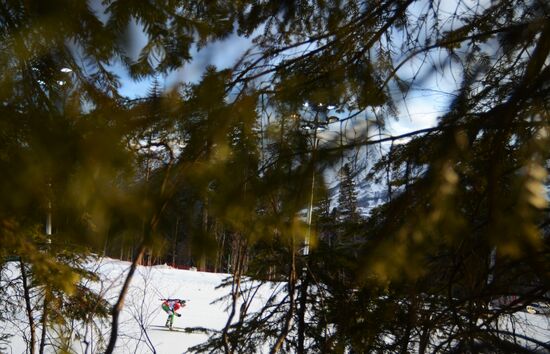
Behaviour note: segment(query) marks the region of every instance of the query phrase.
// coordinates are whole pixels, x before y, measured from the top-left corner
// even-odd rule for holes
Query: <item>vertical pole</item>
[[[52,234],[52,211],[51,190],[51,183],[48,183],[48,188],[47,193],[48,203],[47,208],[46,223],[45,232],[47,236],[48,236],[46,242],[51,244],[51,240],[49,236],[53,235]]]
[[[40,322],[42,327],[41,338],[39,349],[39,354],[43,354],[44,353],[47,330],[48,316],[49,294],[49,290],[46,286],[44,289],[44,296],[42,313],[42,317]],[[51,183],[48,183],[48,202],[46,220],[46,229],[45,231],[47,236],[46,241],[47,245],[51,243],[52,227],[52,213],[51,190]]]
[[[313,127],[314,130],[311,142],[312,146],[311,154],[312,176],[308,213],[307,220],[308,228],[304,244],[303,255],[306,256],[302,270],[303,273],[299,290],[300,292],[298,312],[298,327],[297,334],[298,338],[297,349],[298,354],[305,354],[305,337],[306,323],[305,319],[307,303],[308,289],[308,258],[310,250],[312,219],[315,182],[315,154],[317,146],[317,129],[319,125],[318,116],[318,111],[315,116]]]
[[[311,234],[313,203],[314,196],[315,176],[315,169],[313,166],[312,177],[312,181],[311,186],[310,197],[308,213],[307,221],[308,227],[307,236],[306,234],[304,249],[303,253],[305,256],[309,255],[309,251]]]
[[[314,131],[313,133],[312,144],[311,160],[312,166],[312,178],[310,194],[309,206],[307,219],[308,229],[304,244],[303,255],[307,256],[309,255],[311,234],[312,219],[313,205],[314,198],[315,178],[315,154],[317,146],[317,134],[318,120],[318,116],[316,113],[313,127]]]
[[[51,210],[52,206],[51,201],[52,200],[48,201],[48,207],[46,225],[46,235],[49,235],[49,237],[52,233],[52,219]]]

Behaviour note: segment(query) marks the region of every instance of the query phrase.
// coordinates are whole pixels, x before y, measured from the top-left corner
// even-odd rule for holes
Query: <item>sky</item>
[[[392,89],[399,112],[397,120],[388,121],[388,129],[395,135],[403,134],[412,130],[433,126],[436,122],[436,118],[445,112],[452,94],[456,90],[457,82],[457,77],[449,74],[448,70],[439,75],[429,75],[425,73],[426,78],[417,81],[416,85],[405,98]],[[234,33],[226,39],[215,41],[198,50],[194,44],[191,51],[192,60],[179,69],[163,77],[157,78],[167,91],[182,82],[191,83],[198,83],[207,66],[213,65],[220,69],[232,68],[241,57],[251,46],[254,35],[262,31],[258,30],[251,37],[245,38]],[[124,96],[131,98],[144,97],[151,86],[152,78],[136,81],[131,79],[120,63],[115,63],[112,67],[121,80],[121,86],[119,92]],[[134,23],[130,26],[133,33],[133,53],[129,53],[131,57],[137,58],[139,51],[146,43],[146,37],[140,29],[138,24]],[[411,78],[418,71],[419,62],[412,61],[400,69],[398,73],[403,79]],[[358,121],[365,120],[360,115]]]
[[[376,140],[390,135],[397,136],[417,130],[436,126],[438,118],[447,112],[450,102],[460,83],[461,78],[456,67],[449,66],[445,61],[446,56],[437,52],[429,53],[429,60],[417,59],[410,60],[398,71],[398,75],[404,80],[415,78],[415,83],[411,90],[405,95],[394,88],[390,89],[398,111],[397,116],[385,119],[385,136],[376,136],[377,132],[372,130],[367,132],[366,125],[375,120],[374,110],[369,110],[353,119],[329,125],[329,129],[320,135],[321,140],[340,142],[340,133],[344,133],[344,143],[352,141],[359,137],[364,137],[365,133]],[[193,59],[183,67],[158,80],[167,91],[182,82],[197,83],[208,65],[214,65],[219,69],[232,68],[238,60],[252,45],[252,39],[241,37],[234,33],[225,40],[219,40],[209,44],[199,51],[193,46],[191,54]],[[115,70],[121,78],[120,94],[130,98],[144,97],[151,86],[151,79],[135,81],[129,77],[121,65],[115,65]],[[134,23],[133,28],[135,46],[133,56],[137,58],[140,48],[147,42],[138,25]],[[333,188],[339,183],[337,176],[340,166],[334,166],[331,171],[327,171],[327,179]],[[412,5],[410,11],[425,11],[426,1],[419,1]],[[442,1],[440,11],[451,13],[455,10],[450,2]],[[380,154],[387,153],[392,143],[388,142],[380,145],[377,150]],[[393,58],[397,64],[407,57],[408,53],[399,53]],[[357,177],[361,182],[368,170],[363,168],[363,174]],[[341,118],[345,118],[348,113],[334,113]],[[400,139],[393,144],[405,143],[409,139]]]
[[[165,77],[159,79],[160,83],[163,84],[165,89],[169,90],[179,83],[183,82],[190,83],[198,83],[207,66],[213,65],[220,69],[231,68],[250,46],[251,40],[234,34],[224,40],[213,42],[200,50],[194,45],[191,51],[192,61],[188,63],[182,68],[169,74]],[[119,63],[114,67],[121,80],[121,85],[119,92],[124,96],[131,98],[144,97],[151,86],[151,78],[138,81],[133,81]]]
[[[430,127],[435,125],[438,117],[445,113],[452,95],[456,91],[461,79],[456,70],[451,68],[445,68],[438,53],[431,53],[428,62],[437,66],[441,66],[439,75],[430,75],[431,67],[425,66],[423,70],[422,79],[417,79],[415,86],[405,98],[393,89],[393,94],[399,111],[397,119],[390,119],[386,121],[388,132],[393,135],[400,135],[418,129]],[[157,78],[166,89],[170,89],[180,82],[197,83],[207,65],[214,65],[219,69],[232,68],[243,53],[250,47],[252,42],[251,38],[243,38],[234,33],[225,40],[219,40],[209,44],[199,51],[193,46],[191,55],[194,59],[181,68],[164,77]],[[121,79],[120,93],[124,96],[131,98],[144,97],[151,86],[152,78],[136,81],[132,80],[120,63],[115,63],[111,66]],[[460,13],[476,12],[482,11],[490,0],[462,0],[462,6],[457,7],[455,1],[440,1],[437,5],[441,16],[449,15],[456,11]],[[146,43],[146,37],[140,29],[140,25],[134,22],[131,26],[133,52],[128,54],[136,59],[140,50]],[[398,73],[404,79],[411,78],[416,74],[419,66],[423,65],[421,57],[418,61],[412,60],[400,69]],[[104,23],[108,18],[105,3],[98,0],[90,0],[90,6]],[[409,16],[413,16],[415,12],[422,13],[426,12],[431,2],[420,0],[413,3],[409,9]],[[458,25],[458,20],[442,21],[443,28]],[[407,53],[398,53],[394,59],[398,62],[406,57]],[[357,121],[364,121],[365,117],[359,117]],[[395,40],[399,43],[398,32]],[[261,32],[257,30],[253,36]],[[372,113],[366,118],[371,119]],[[354,124],[347,124],[349,128]]]
[[[390,119],[386,121],[388,131],[395,136],[419,129],[435,126],[438,117],[447,112],[448,103],[452,98],[457,86],[457,77],[448,74],[445,70],[438,75],[432,75],[426,74],[425,80],[418,80],[416,86],[405,97],[393,91],[399,113],[397,119]],[[219,40],[209,44],[198,51],[194,45],[191,53],[193,60],[179,69],[160,79],[161,84],[168,90],[181,82],[198,83],[207,66],[214,65],[219,69],[232,68],[251,45],[251,38],[244,38],[235,33],[224,40]],[[115,68],[121,79],[120,93],[130,98],[143,97],[151,86],[152,79],[146,79],[139,81],[132,80],[120,65]],[[349,130],[348,137],[352,138],[357,130],[363,129],[364,115],[360,115],[356,120],[344,122],[343,130]],[[398,73],[404,78],[410,78],[418,68],[418,63],[411,61],[410,65],[405,65]],[[339,132],[340,124],[332,124],[329,129],[335,132]],[[145,45],[145,39],[143,38],[137,44]],[[368,119],[374,119],[371,113],[366,113]],[[340,118],[344,118],[345,114],[340,114]],[[330,134],[326,134],[329,139]]]

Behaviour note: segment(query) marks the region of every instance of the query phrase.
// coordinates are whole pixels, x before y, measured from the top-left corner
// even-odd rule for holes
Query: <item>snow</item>
[[[227,307],[230,301],[214,302],[230,292],[229,287],[217,288],[228,275],[177,269],[164,265],[150,267],[138,266],[129,290],[120,322],[116,353],[153,353],[152,347],[159,354],[185,353],[190,347],[204,342],[210,337],[207,333],[189,330],[196,326],[217,331],[223,328],[228,318]],[[102,259],[99,264],[90,264],[91,268],[96,268],[103,281],[93,284],[93,288],[104,295],[114,305],[131,263],[108,259]],[[167,316],[161,308],[161,298],[179,298],[187,300],[187,306],[177,311],[183,315],[174,319],[174,327],[180,330],[172,331],[157,326],[164,326]],[[6,348],[0,347],[0,353],[8,353],[17,354],[26,352],[26,347],[21,330],[12,325],[0,322],[0,332],[16,334]],[[251,311],[262,305],[261,301],[268,298],[272,291],[270,285],[261,287],[256,301],[252,303]],[[86,341],[91,342],[89,338],[76,338],[72,349],[76,353],[85,353]],[[104,340],[108,341],[110,323],[106,322],[103,330]],[[26,323],[23,311],[25,305],[21,304],[21,323]],[[47,353],[55,352],[52,346],[46,348]],[[93,348],[88,348],[88,352],[98,352]],[[144,325],[146,331],[141,330],[140,323]]]
[[[216,329],[222,329],[227,319],[223,304],[210,304],[223,294],[215,289],[227,275],[172,269],[166,266],[150,267],[139,266],[129,291],[125,309],[121,317],[121,333],[119,346],[130,350],[116,350],[121,353],[132,352],[138,344],[134,338],[140,338],[141,330],[137,325],[141,320],[150,329],[148,334],[155,349],[160,353],[182,353],[190,347],[204,342],[208,337],[204,334],[191,334],[170,332],[158,329],[151,329],[153,325],[163,326],[167,316],[161,309],[161,298],[180,298],[188,300],[186,307],[179,311],[183,316],[175,318],[174,323],[175,327],[200,327]],[[108,279],[112,281],[110,289],[114,289],[117,296],[121,282],[121,272],[130,266],[128,262],[124,267],[120,267],[121,263],[111,260],[105,263],[100,272]],[[145,352],[150,352],[148,348],[143,348]]]
[[[216,301],[229,293],[229,287],[218,287],[230,275],[175,269],[166,265],[148,267],[142,265],[138,267],[128,293],[123,313],[121,314],[116,353],[160,353],[165,354],[186,353],[192,347],[208,340],[210,333],[198,328],[220,331],[227,321],[229,300]],[[89,262],[88,267],[96,270],[102,280],[88,285],[103,295],[111,304],[115,303],[131,263],[106,258],[96,262]],[[499,328],[510,333],[528,334],[543,342],[547,342],[550,337],[550,317],[519,312],[512,316],[503,316],[499,318]],[[0,322],[0,335],[10,333],[14,335],[8,344],[0,347],[0,353],[21,354],[26,352],[25,335],[29,331],[23,310],[24,306],[22,298],[20,302],[21,313],[17,314],[19,321],[9,322]],[[74,336],[71,352],[78,353],[92,353],[101,352],[97,345],[98,338],[103,337],[104,341],[108,341],[110,334],[110,322],[102,323],[100,333],[93,336],[90,331],[81,337]],[[179,311],[183,316],[174,319],[175,332],[163,328],[167,316],[161,309],[161,298],[181,298],[187,300],[187,306]],[[259,309],[273,293],[276,286],[282,284],[266,283],[260,287],[250,308],[250,312]],[[18,266],[12,261],[7,270],[12,279],[18,276]],[[58,352],[51,345],[46,348],[45,353]],[[517,342],[530,346],[518,337]],[[256,282],[250,282],[248,286],[260,284]],[[259,352],[268,352],[259,348]]]

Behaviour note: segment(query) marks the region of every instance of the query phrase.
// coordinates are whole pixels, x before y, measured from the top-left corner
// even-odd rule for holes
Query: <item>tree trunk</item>
[[[49,297],[48,290],[45,290],[43,306],[43,310],[41,322],[42,329],[41,336],[41,340],[39,348],[39,354],[43,354],[44,352],[46,341],[47,327],[48,319],[48,315]]]
[[[137,266],[141,261],[146,249],[144,242],[142,242],[139,247],[133,260],[128,274],[122,288],[117,302],[112,310],[112,318],[111,333],[110,338],[105,354],[110,354],[114,351],[117,338],[118,334],[118,322],[120,314],[123,308],[126,295]]]
[[[290,271],[288,283],[289,289],[289,309],[281,332],[275,344],[271,349],[270,354],[276,354],[281,348],[289,332],[293,316],[294,316],[295,302],[294,296],[295,292],[296,279],[295,258],[294,252],[293,250],[292,255],[291,269]]]
[[[173,246],[172,253],[172,266],[175,266],[176,262],[177,245],[178,237],[178,232],[179,222],[180,218],[178,217],[176,220],[175,230]]]
[[[222,336],[223,343],[225,354],[229,354],[233,353],[233,348],[231,347],[228,334],[231,323],[236,313],[236,308],[238,300],[240,296],[240,286],[242,271],[243,263],[245,258],[244,256],[246,252],[246,244],[241,240],[239,249],[237,255],[236,265],[234,269],[233,276],[232,287],[231,291],[232,301],[231,310],[225,325],[223,329]],[[237,236],[239,239],[240,241],[240,236]]]
[[[30,333],[29,354],[35,354],[36,334],[36,326],[33,317],[31,301],[30,296],[30,291],[27,274],[25,268],[24,262],[20,258],[20,266],[22,278],[25,302],[27,315],[29,322]]]
[[[225,232],[222,227],[220,227],[216,222],[216,232],[218,244],[218,247],[216,255],[216,259],[214,271],[215,273],[219,272],[223,272],[224,268],[223,266],[223,262],[225,251]],[[222,229],[221,231],[218,229]]]
[[[298,315],[298,345],[297,354],[305,354],[305,317],[307,305],[307,292],[308,284],[307,269],[306,269],[303,276],[302,283],[300,289],[300,305]]]
[[[208,221],[208,198],[206,198],[204,202],[202,217],[202,224],[204,235],[208,235],[209,228]],[[201,254],[199,260],[199,265],[198,267],[199,271],[205,271],[206,269],[206,258],[205,251],[202,246],[201,249]]]

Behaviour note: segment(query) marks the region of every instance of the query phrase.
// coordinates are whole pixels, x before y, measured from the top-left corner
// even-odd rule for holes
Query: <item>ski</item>
[[[161,330],[177,332],[185,332],[187,333],[191,331],[187,328],[181,327],[172,327],[171,329],[165,326],[161,325],[152,325],[148,327],[150,328],[149,329]]]
[[[162,327],[157,328],[150,328],[153,330],[163,331],[172,332],[186,333],[186,331],[182,329],[176,329],[174,328],[172,329],[164,327]]]

